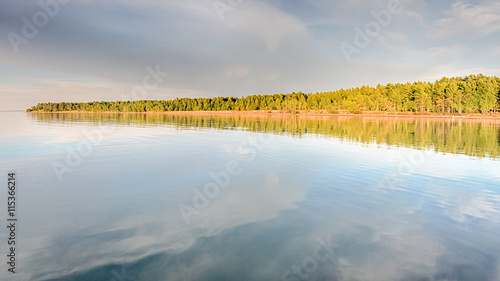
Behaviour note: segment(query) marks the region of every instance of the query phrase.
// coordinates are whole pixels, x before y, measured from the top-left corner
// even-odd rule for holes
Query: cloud
[[[462,77],[466,76],[470,74],[481,74],[494,76],[498,76],[500,73],[500,68],[473,67],[470,67],[463,63],[456,62],[458,63],[446,63],[442,65],[430,67],[424,74],[420,74],[415,78],[418,80],[429,81],[433,81],[438,80],[444,77]]]
[[[77,102],[100,101],[132,100],[143,99],[173,99],[179,97],[203,97],[211,94],[201,90],[186,89],[165,87],[156,89],[148,90],[143,96],[143,93],[138,94],[132,91],[137,86],[142,85],[142,80],[138,79],[136,84],[128,83],[113,83],[100,79],[86,79],[85,81],[75,80],[51,79],[38,79],[35,85],[24,87],[18,87],[12,86],[0,87],[0,97],[4,99],[0,105],[0,110],[19,109],[23,110],[42,102]]]
[[[427,24],[423,16],[417,12],[410,10],[406,9],[402,11],[402,15],[412,18],[419,23],[419,25],[424,27],[428,25]]]
[[[20,45],[20,52],[16,56],[6,35],[0,38],[0,58],[4,64],[0,68],[12,92],[21,93],[31,87],[30,93],[16,97],[3,90],[2,97],[8,97],[8,108],[23,108],[36,102],[59,98],[58,87],[43,84],[36,91],[32,85],[38,83],[37,78],[47,76],[51,79],[67,80],[68,76],[77,84],[74,88],[66,87],[65,97],[88,101],[109,99],[144,77],[146,67],[159,64],[162,70],[171,74],[152,97],[242,96],[246,95],[283,93],[295,91],[311,92],[335,90],[341,88],[371,84],[414,81],[423,76],[430,76],[435,68],[460,62],[463,68],[497,69],[499,65],[492,58],[498,39],[491,38],[486,42],[466,40],[459,34],[490,34],[499,28],[497,3],[472,4],[462,1],[450,7],[443,4],[429,4],[424,1],[402,1],[404,12],[393,16],[391,24],[348,65],[339,47],[340,42],[352,42],[355,33],[354,29],[374,20],[371,12],[386,9],[388,1],[382,0],[331,1],[321,0],[301,1],[243,1],[225,13],[222,21],[211,0],[189,1],[174,0],[160,1],[115,0],[103,2],[93,0],[69,1],[27,44]],[[11,32],[21,33],[22,17],[30,18],[41,9],[36,2],[0,0],[2,4],[0,34]],[[432,41],[438,37],[450,39],[439,45]],[[85,94],[82,89],[84,83],[89,83],[92,88]]]
[[[407,54],[413,52],[410,41],[407,34],[402,33],[398,32],[393,32],[385,31],[377,37],[377,43],[384,49],[392,52],[398,54]]]
[[[428,52],[431,58],[436,59],[438,58],[449,57],[453,58],[458,57],[464,54],[470,50],[471,49],[462,45],[452,45],[454,46],[446,47],[434,47],[429,49]]]
[[[52,71],[90,77],[112,83],[121,84],[142,79],[145,67],[159,64],[163,70],[172,74],[162,89],[182,89],[203,93],[207,96],[236,95],[247,95],[257,93],[282,91],[280,85],[262,84],[258,82],[277,75],[297,81],[297,77],[315,77],[304,68],[321,59],[307,46],[311,42],[307,28],[300,20],[264,2],[245,2],[225,14],[225,20],[221,21],[211,1],[168,1],[160,3],[156,1],[112,1],[105,4],[94,1],[81,1],[67,3],[38,35],[22,46],[19,55],[14,55],[8,40],[2,40],[0,55],[4,62],[42,71]],[[6,33],[10,31],[20,32],[22,24],[21,17],[32,15],[35,7],[28,9],[17,9],[10,25],[0,27],[0,31]]]
[[[440,19],[435,22],[435,28],[433,36],[436,39],[445,39],[453,37],[472,35],[478,35],[485,36],[500,31],[500,3],[495,2],[476,5],[459,1],[453,4],[449,10],[444,13],[445,17]]]
[[[247,66],[241,65],[236,65],[234,66],[228,66],[226,69],[226,71],[224,77],[227,78],[239,77],[243,77],[247,76],[250,72],[250,70]]]

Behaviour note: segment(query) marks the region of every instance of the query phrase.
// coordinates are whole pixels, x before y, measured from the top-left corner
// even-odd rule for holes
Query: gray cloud
[[[438,78],[449,73],[439,70],[445,65],[459,62],[465,76],[468,69],[499,69],[498,64],[491,57],[485,58],[490,45],[498,45],[497,39],[490,38],[497,32],[497,20],[493,13],[498,5],[492,2],[473,5],[463,1],[448,5],[419,1],[400,1],[405,11],[393,16],[391,22],[351,63],[347,63],[339,46],[341,42],[352,42],[356,34],[354,28],[362,28],[374,19],[371,13],[386,9],[388,1],[330,1],[316,0],[297,3],[289,1],[245,1],[224,14],[224,20],[220,19],[210,0],[196,1],[115,1],[74,0],[59,7],[59,12],[26,43],[19,46],[19,53],[15,54],[8,37],[10,31],[22,36],[23,16],[31,21],[40,8],[36,1],[3,1],[0,22],[0,58],[4,65],[13,65],[19,67],[12,73],[7,66],[1,69],[8,76],[21,77],[19,81],[5,80],[11,90],[0,90],[0,98],[10,100],[15,96],[21,100],[2,103],[13,107],[17,105],[22,108],[37,102],[49,100],[61,101],[57,88],[39,84],[33,77],[50,75],[53,80],[64,80],[72,83],[107,84],[111,90],[101,92],[98,86],[87,99],[117,100],[115,92],[125,91],[140,82],[145,73],[145,67],[158,65],[171,75],[155,93],[150,93],[149,98],[172,98],[178,96],[236,96],[297,91],[314,92],[370,84],[413,81],[425,77]],[[486,37],[483,42],[471,42],[459,36],[459,30]],[[63,100],[71,101],[82,97],[81,90],[66,91]],[[469,24],[479,14],[482,20]],[[34,72],[34,76],[24,77],[26,72]],[[473,49],[477,52],[466,52]]]

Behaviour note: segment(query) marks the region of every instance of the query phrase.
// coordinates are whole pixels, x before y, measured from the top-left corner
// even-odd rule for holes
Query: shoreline
[[[125,112],[103,111],[58,111],[52,112],[38,111],[24,112],[27,113],[40,113],[55,114],[59,113],[72,114],[146,114],[169,115],[235,115],[258,116],[274,117],[279,116],[299,116],[304,117],[308,116],[317,117],[349,117],[372,118],[382,118],[386,117],[393,118],[406,118],[411,119],[415,118],[424,119],[439,119],[462,120],[489,120],[500,121],[500,114],[438,114],[430,113],[426,114],[404,113],[369,112],[365,112],[357,114],[343,112],[335,113],[337,114],[318,111],[306,111],[286,112],[274,110],[257,110],[253,111],[177,111],[155,112]]]

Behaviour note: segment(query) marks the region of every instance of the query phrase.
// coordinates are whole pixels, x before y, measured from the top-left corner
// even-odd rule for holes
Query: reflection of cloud
[[[332,236],[332,241],[339,245],[335,250],[335,263],[336,273],[327,277],[336,280],[406,280],[405,275],[409,273],[422,279],[432,278],[437,269],[438,260],[449,251],[435,238],[425,232],[426,221],[413,214],[409,215],[407,211],[408,206],[398,203],[402,199],[390,194],[386,194],[386,200],[379,201],[376,205],[371,205],[367,201],[361,209],[356,205],[343,205],[335,206],[327,213],[338,214],[331,219],[331,224],[323,224],[316,229],[314,237],[326,237],[328,233]],[[325,265],[325,271],[332,265]]]
[[[278,216],[280,212],[293,208],[303,199],[309,189],[308,185],[282,177],[275,173],[269,173],[265,175],[258,174],[252,175],[239,175],[232,178],[229,186],[221,191],[218,197],[212,199],[208,207],[200,211],[200,214],[191,218],[191,223],[186,225],[176,206],[160,213],[142,214],[131,214],[117,221],[109,221],[108,225],[90,229],[84,228],[73,234],[71,240],[62,247],[58,236],[51,238],[52,242],[45,241],[44,245],[54,243],[49,247],[44,246],[45,250],[39,249],[38,256],[32,256],[31,264],[36,263],[32,267],[40,274],[47,271],[44,263],[39,260],[43,256],[59,257],[56,264],[50,267],[49,274],[53,277],[62,276],[62,269],[72,268],[72,272],[81,272],[112,263],[128,263],[158,253],[176,254],[186,251],[202,237],[214,237],[226,230],[243,225],[267,221]],[[81,261],[84,257],[86,262]]]
[[[179,214],[178,203],[192,199],[191,189],[207,183],[205,174],[242,151],[227,148],[227,143],[214,147],[210,146],[226,139],[226,134],[211,134],[185,132],[171,143],[169,137],[162,138],[163,130],[155,130],[154,141],[144,138],[148,129],[140,129],[141,140],[128,138],[116,144],[127,148],[123,150],[111,150],[106,154],[96,156],[99,181],[89,180],[88,173],[78,174],[71,186],[53,186],[43,177],[31,177],[43,185],[27,184],[26,208],[26,225],[36,230],[28,229],[23,243],[31,254],[21,253],[26,268],[37,274],[50,273],[44,277],[63,276],[69,271],[94,272],[95,268],[113,263],[131,263],[141,268],[142,280],[159,280],[158,276],[168,276],[170,280],[204,280],[208,279],[251,280],[277,279],[283,271],[295,262],[303,262],[303,255],[286,264],[281,264],[281,259],[311,252],[316,247],[315,238],[330,235],[341,246],[336,249],[334,265],[325,263],[310,280],[324,280],[333,276],[340,280],[423,280],[443,276],[459,281],[461,267],[478,273],[482,268],[474,264],[477,259],[458,254],[453,248],[467,247],[451,241],[452,248],[441,243],[447,237],[433,236],[427,232],[432,219],[427,217],[428,195],[436,193],[449,201],[446,209],[458,206],[458,219],[471,215],[490,219],[498,210],[498,196],[479,191],[456,195],[453,190],[420,190],[421,184],[409,181],[410,188],[386,193],[375,200],[364,200],[364,194],[376,188],[371,184],[392,165],[398,167],[389,157],[411,151],[407,149],[388,150],[356,145],[342,145],[331,140],[317,140],[312,137],[295,140],[287,146],[289,138],[279,138],[278,149],[259,153],[250,166],[241,155],[243,174],[231,178],[231,184],[187,225]],[[470,167],[471,158],[432,154],[426,164],[416,168],[415,178],[435,177],[450,178],[469,175],[498,178],[494,161],[474,162],[477,171]],[[69,215],[85,214],[85,219],[73,220]],[[289,241],[304,240],[301,247]],[[121,158],[123,152],[132,147],[133,151]],[[50,205],[48,209],[38,208],[37,204]],[[96,167],[88,170],[95,177]],[[191,149],[195,145],[201,145],[202,149]],[[440,266],[447,259],[448,267]],[[471,252],[469,248],[463,251],[467,254]],[[29,164],[24,169],[32,170]]]
[[[369,280],[373,281],[398,280],[404,280],[404,274],[410,272],[422,278],[428,278],[432,277],[431,272],[435,270],[438,259],[446,250],[441,246],[431,237],[422,233],[421,229],[408,226],[406,227],[392,227],[388,229],[373,229],[379,233],[374,233],[375,238],[371,241],[363,239],[356,241],[355,239],[367,234],[362,232],[344,233],[348,238],[341,240],[341,247],[337,249],[338,269],[342,280]]]
[[[468,222],[469,217],[474,218],[486,219],[492,222],[500,222],[500,195],[484,193],[472,192],[468,191],[448,189],[442,193],[442,203],[445,207],[446,214],[452,219],[459,222]]]
[[[229,225],[234,226],[259,221],[264,221],[276,217],[280,211],[294,208],[296,203],[302,201],[309,187],[296,182],[291,181],[272,173],[266,175],[265,180],[261,183],[254,186],[236,190],[231,190],[231,185],[224,190],[222,190],[220,195],[206,209],[201,211],[200,215],[193,217],[193,224],[202,229],[218,229],[227,228]],[[238,180],[235,184],[241,184]]]

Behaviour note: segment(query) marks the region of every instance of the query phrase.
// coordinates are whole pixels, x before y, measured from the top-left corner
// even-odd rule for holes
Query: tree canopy
[[[402,83],[372,86],[366,86],[327,92],[306,94],[301,92],[285,94],[263,95],[252,95],[240,98],[234,97],[194,98],[177,98],[173,100],[106,101],[99,101],[79,103],[69,102],[49,103],[40,103],[26,110],[29,112],[34,111],[54,112],[59,111],[119,112],[156,112],[179,111],[233,111],[266,110],[296,111],[301,110],[323,110],[334,113],[340,110],[345,110],[354,113],[360,113],[364,111],[387,112],[442,113],[483,113],[498,112],[500,108],[500,78],[478,74],[465,77],[443,78],[432,83],[426,82]]]

